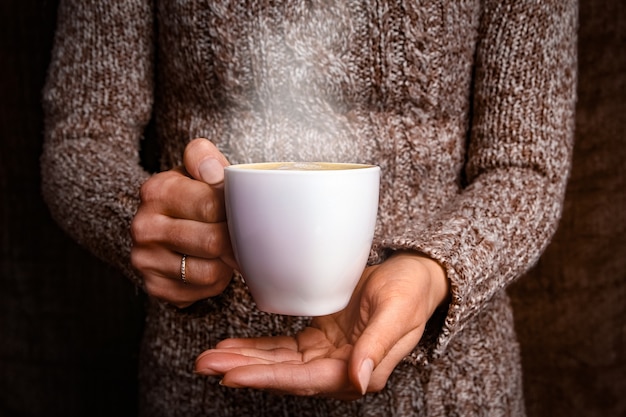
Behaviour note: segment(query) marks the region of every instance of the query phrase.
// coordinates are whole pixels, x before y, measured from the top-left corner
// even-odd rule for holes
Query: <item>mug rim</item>
[[[301,173],[314,174],[336,172],[351,172],[381,168],[377,165],[361,163],[345,162],[311,161],[277,161],[273,162],[269,161],[266,162],[259,162],[235,164],[227,166],[224,169],[228,171],[240,171],[238,172],[248,171],[272,173]],[[337,169],[307,169],[306,165],[335,165],[340,167]],[[303,164],[303,169],[289,169],[281,168],[281,166],[293,166],[292,165]],[[274,166],[276,168],[266,168]]]

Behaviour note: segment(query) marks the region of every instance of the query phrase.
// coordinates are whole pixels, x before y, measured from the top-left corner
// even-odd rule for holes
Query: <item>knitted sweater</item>
[[[225,337],[295,333],[309,319],[258,312],[239,276],[220,295],[180,310],[150,298],[141,357],[141,408],[143,415],[298,416],[480,416],[518,416],[524,414],[520,360],[506,287],[535,264],[557,227],[570,166],[575,98],[577,5],[575,0],[343,1],[128,0],[124,2],[61,0],[54,50],[44,93],[46,124],[42,169],[43,194],[55,219],[67,232],[96,255],[117,266],[140,287],[141,279],[130,266],[130,223],[139,203],[139,188],[149,175],[139,161],[145,125],[154,117],[163,170],[180,164],[185,144],[194,137],[210,138],[233,163],[279,160],[319,160],[370,163],[381,166],[381,193],[377,226],[369,263],[383,262],[393,250],[412,249],[432,257],[444,267],[451,286],[450,304],[434,314],[418,347],[398,365],[384,390],[352,402],[273,395],[267,392],[223,388],[216,379],[192,374],[195,356]]]

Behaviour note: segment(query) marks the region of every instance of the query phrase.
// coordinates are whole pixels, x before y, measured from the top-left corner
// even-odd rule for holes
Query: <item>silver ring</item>
[[[180,270],[181,279],[184,284],[188,284],[188,282],[186,279],[186,261],[187,255],[185,254],[182,255]]]

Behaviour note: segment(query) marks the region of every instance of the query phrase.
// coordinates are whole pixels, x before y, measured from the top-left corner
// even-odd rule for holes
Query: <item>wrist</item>
[[[441,264],[433,259],[422,255],[417,255],[420,256],[420,260],[426,267],[429,271],[431,279],[434,304],[435,309],[449,301],[450,295],[450,284],[445,271]]]
[[[398,251],[394,256],[399,256],[406,257],[420,264],[420,268],[425,272],[429,280],[429,292],[430,306],[431,314],[439,307],[448,302],[450,298],[450,284],[445,270],[441,264],[435,260],[418,252],[412,251]]]

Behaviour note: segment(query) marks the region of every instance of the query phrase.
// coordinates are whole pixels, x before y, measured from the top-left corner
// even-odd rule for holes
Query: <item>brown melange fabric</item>
[[[293,333],[308,321],[258,312],[238,276],[222,295],[181,310],[150,300],[140,368],[141,406],[143,415],[300,416],[519,416],[524,414],[519,355],[506,287],[535,263],[557,227],[571,160],[576,73],[577,2],[573,0],[358,1],[300,1],[270,2],[219,0],[61,1],[57,36],[45,92],[46,138],[42,162],[43,193],[55,218],[66,231],[100,257],[120,267],[139,286],[142,282],[129,265],[129,226],[138,204],[138,188],[148,176],[139,163],[139,149],[144,127],[154,113],[164,169],[179,165],[186,142],[198,136],[213,140],[232,163],[274,160],[321,160],[375,163],[383,169],[378,227],[369,262],[382,262],[394,249],[414,249],[433,257],[444,266],[451,284],[451,304],[433,317],[421,344],[397,367],[384,391],[347,403],[315,398],[278,397],[266,392],[225,389],[216,380],[192,374],[195,356],[225,337]]]

